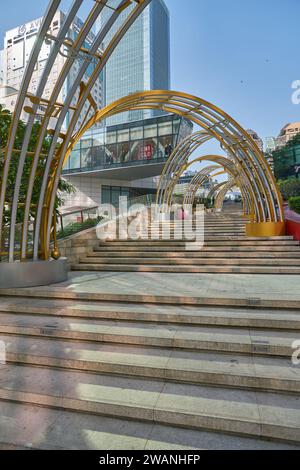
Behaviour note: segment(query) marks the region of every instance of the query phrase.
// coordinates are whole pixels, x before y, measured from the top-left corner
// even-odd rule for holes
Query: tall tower
[[[109,60],[104,73],[104,99],[106,105],[132,93],[154,89],[170,89],[170,25],[169,12],[163,0],[152,0],[151,4],[147,7],[143,13],[135,22],[125,36],[123,40]],[[136,111],[124,113],[111,118],[107,121],[107,125],[112,125],[135,121],[140,119],[152,117],[159,113],[151,111]],[[111,10],[105,8],[98,22],[99,29],[107,17],[111,15]],[[112,35],[105,40],[111,40]],[[115,32],[119,25],[116,24]]]

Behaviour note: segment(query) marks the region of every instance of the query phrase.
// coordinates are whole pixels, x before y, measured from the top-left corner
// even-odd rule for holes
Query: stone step
[[[291,358],[293,351],[292,344],[299,338],[298,331],[293,332],[285,331],[275,331],[213,326],[189,326],[177,324],[162,324],[158,325],[144,322],[136,322],[103,320],[72,318],[73,319],[48,316],[24,315],[1,313],[0,334],[5,335],[11,334],[15,335],[83,341],[93,341],[97,343],[111,343],[144,346],[208,351],[219,352],[226,352],[270,356],[279,356]]]
[[[43,450],[92,450],[97,451],[120,450],[163,451],[236,450],[296,450],[300,448],[296,445],[260,439],[258,435],[252,438],[213,432],[162,425],[151,422],[145,422],[101,416],[90,413],[84,413],[46,408],[34,405],[0,401],[0,450],[26,450],[30,449]]]
[[[190,252],[188,251],[177,252],[167,251],[160,252],[150,251],[108,251],[104,250],[95,251],[87,256],[87,259],[104,258],[117,258],[121,257],[126,258],[137,258],[141,257],[152,258],[156,258],[159,256],[160,259],[165,258],[183,258],[187,260],[197,258],[228,258],[232,259],[237,258],[249,258],[253,259],[257,258],[264,259],[280,259],[284,258],[289,259],[296,259],[300,258],[300,250],[294,251],[274,251],[263,251],[265,252],[257,251],[212,251],[202,250]]]
[[[6,313],[25,314],[45,316],[92,319],[97,320],[120,320],[131,322],[169,323],[204,326],[221,326],[247,328],[255,328],[287,330],[300,330],[300,305],[298,310],[278,310],[251,308],[225,308],[209,306],[176,306],[159,304],[155,305],[149,304],[124,303],[118,302],[88,301],[56,299],[17,297],[13,298],[7,297],[1,297],[0,306],[0,313]]]
[[[240,236],[238,235],[230,236],[216,235],[214,236],[206,237],[205,240],[208,241],[224,241],[233,240],[238,242],[241,241],[263,242],[270,241],[290,241],[294,242],[295,241],[293,237],[292,236],[272,237],[247,237],[244,235]]]
[[[300,431],[299,427],[300,417],[299,400],[297,396],[279,393],[266,393],[258,391],[236,390],[196,385],[170,383],[161,381],[109,376],[100,374],[94,374],[46,368],[14,365],[3,366],[3,375],[0,386],[0,399],[20,403],[80,412],[117,418],[131,419],[172,426],[186,427],[202,430],[235,434],[296,443],[300,443]]]
[[[81,301],[123,303],[123,304],[132,303],[137,305],[148,304],[152,306],[163,305],[184,307],[216,307],[235,308],[274,309],[275,311],[284,310],[300,310],[300,301],[297,296],[286,295],[281,297],[275,294],[266,296],[262,295],[257,296],[235,292],[226,296],[217,291],[214,296],[179,295],[177,293],[163,295],[144,292],[143,294],[137,293],[123,293],[114,291],[108,292],[101,292],[101,289],[97,289],[79,290],[75,283],[75,288],[70,287],[58,286],[17,289],[0,289],[0,301],[6,297],[13,299],[27,298],[28,299],[39,299],[64,300],[80,302]],[[189,275],[183,281],[188,281]],[[212,281],[215,276],[211,276]]]
[[[209,245],[205,244],[200,250],[198,249],[193,252],[187,251],[185,245],[175,246],[145,246],[141,247],[133,246],[113,246],[104,244],[94,248],[94,253],[104,252],[107,253],[125,253],[136,252],[151,253],[176,253],[193,254],[197,255],[200,253],[221,253],[226,252],[234,254],[237,253],[264,253],[262,254],[270,253],[270,247],[269,245],[254,247],[256,246],[240,246],[228,245],[222,246],[222,243],[218,246]],[[278,252],[282,253],[299,254],[299,246],[293,245],[295,246],[272,246],[272,253]]]
[[[114,264],[127,265],[156,265],[160,266],[164,265],[189,266],[197,266],[214,265],[227,266],[231,265],[236,266],[273,266],[271,267],[282,266],[286,267],[295,266],[300,267],[300,258],[292,259],[281,259],[276,257],[271,259],[261,257],[257,259],[247,258],[224,258],[220,257],[216,258],[210,258],[202,257],[193,259],[181,258],[167,258],[163,259],[159,258],[148,258],[146,255],[135,258],[122,257],[112,258],[88,257],[80,259],[80,263],[85,264],[102,264],[106,265],[109,264],[116,265]]]
[[[239,265],[229,266],[210,265],[208,266],[169,266],[160,264],[155,266],[146,265],[110,264],[89,264],[80,263],[72,265],[72,271],[119,272],[140,272],[175,273],[213,273],[246,274],[275,274],[296,275],[300,274],[300,267],[288,266],[237,266]]]
[[[131,376],[149,379],[156,379],[181,383],[215,385],[233,388],[244,389],[278,391],[298,394],[300,390],[300,368],[292,365],[290,359],[256,357],[243,355],[184,351],[178,351],[171,349],[102,344],[97,344],[86,342],[72,342],[53,339],[22,337],[11,335],[1,335],[1,339],[6,343],[6,362],[16,364],[100,373],[121,376]]]
[[[255,247],[266,246],[270,247],[277,246],[295,246],[299,248],[299,242],[290,240],[284,241],[269,240],[261,241],[241,240],[237,241],[229,238],[227,241],[209,241],[205,242],[205,246],[251,246]],[[115,241],[99,242],[99,246],[119,246],[123,247],[128,246],[161,246],[165,247],[184,246],[186,245],[186,241],[182,240],[178,241],[166,240],[123,240],[121,241]]]

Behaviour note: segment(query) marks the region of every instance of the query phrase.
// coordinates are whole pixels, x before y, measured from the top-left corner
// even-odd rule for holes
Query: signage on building
[[[147,144],[145,145],[140,147],[139,150],[139,158],[140,160],[151,159],[153,155],[153,145],[151,144]]]
[[[19,36],[23,36],[27,33],[33,31],[34,31],[40,28],[42,22],[42,18],[40,18],[38,19],[33,21],[19,26],[18,30],[18,34]]]

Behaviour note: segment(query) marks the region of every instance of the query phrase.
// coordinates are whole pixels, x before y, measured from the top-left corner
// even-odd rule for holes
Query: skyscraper
[[[170,89],[170,23],[168,10],[163,0],[153,0],[132,26],[108,62],[104,76],[104,96],[105,104],[109,104],[131,93],[154,89]],[[130,122],[145,118],[149,118],[158,114],[154,111],[133,111],[111,118],[107,121],[108,125]],[[104,9],[98,23],[98,29],[111,13],[110,9]],[[121,16],[129,14],[127,9]],[[105,41],[110,41],[113,33]],[[115,31],[119,27],[116,23]]]
[[[16,102],[18,92],[21,86],[24,72],[42,22],[42,18],[38,18],[6,32],[4,39],[4,50],[0,52],[0,102],[7,106],[12,112]],[[35,70],[30,86],[30,92],[35,93],[53,44],[53,40],[46,40],[43,45],[39,57],[38,65]],[[44,91],[43,98],[49,99],[66,60],[67,51],[65,49],[57,58],[48,77],[47,83]],[[77,75],[79,67],[78,61],[75,59],[70,75],[62,87],[58,99],[59,102],[63,102],[70,89],[70,85]],[[65,20],[65,15],[62,11],[58,11],[54,17],[51,25],[49,31],[55,38]],[[102,81],[100,77],[96,82],[92,93],[95,101],[100,108],[103,104],[102,97]],[[75,40],[80,30],[82,23],[81,18],[75,17],[68,33],[69,40]],[[92,43],[95,37],[92,31],[86,39],[85,47],[89,47]],[[85,75],[84,80],[87,80],[92,71],[92,64]],[[73,105],[77,101],[79,93],[73,97]],[[28,117],[27,113],[23,113],[22,117],[25,121]],[[84,110],[88,109],[87,103]],[[78,125],[82,122],[79,120]]]

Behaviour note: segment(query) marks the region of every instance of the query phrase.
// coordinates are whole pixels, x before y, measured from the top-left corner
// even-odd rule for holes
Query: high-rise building
[[[0,85],[1,87],[4,83],[4,50],[0,50]]]
[[[294,137],[298,134],[300,133],[300,122],[296,122],[294,123],[290,123],[283,127],[277,139],[276,140],[276,148],[279,148],[284,146]]]
[[[104,90],[105,104],[109,104],[123,97],[136,92],[154,89],[170,89],[170,23],[168,10],[163,0],[153,0],[130,28],[106,65],[104,76]],[[109,126],[153,117],[159,113],[153,111],[130,111],[111,118],[106,122]],[[128,15],[128,10],[134,8],[133,4],[120,15],[120,20],[116,23],[115,27],[105,41],[109,41],[121,23],[123,15]],[[100,16],[98,24],[99,30],[111,12],[107,7]],[[119,2],[114,0],[115,4]]]
[[[251,129],[247,129],[247,132],[252,138],[257,145],[260,150],[263,151],[263,140],[258,136],[257,132],[256,132]]]
[[[276,139],[273,137],[267,137],[265,140],[265,151],[266,153],[270,153],[274,151],[276,148]]]
[[[159,111],[144,110],[140,111],[130,111],[107,119],[102,129],[90,130],[77,145],[64,169],[64,175],[77,188],[77,192],[65,201],[68,206],[78,206],[95,205],[105,202],[117,203],[120,195],[136,196],[156,192],[157,179],[172,151],[179,142],[192,132],[193,124],[183,118]],[[103,75],[104,85],[103,92],[105,105],[109,104],[132,93],[155,89],[170,89],[170,22],[168,10],[163,0],[153,0],[130,28],[108,61]],[[104,8],[97,25],[98,32],[114,11],[110,8]],[[120,20],[104,41],[109,42],[120,25]],[[127,15],[134,7],[133,3],[119,16]],[[118,0],[110,0],[110,7],[116,7]]]
[[[1,80],[1,69],[3,70],[2,77],[4,89],[0,92],[0,96],[6,97],[8,89],[10,96],[15,89],[15,95],[13,99],[9,98],[10,110],[15,106],[12,103],[16,101],[17,93],[20,88],[26,66],[36,39],[38,31],[42,21],[42,17],[27,23],[6,32],[4,39],[4,49],[1,53],[0,58],[0,82]],[[44,68],[53,44],[51,40],[46,40],[43,45],[40,54],[38,64],[30,84],[29,92],[36,92]],[[44,91],[43,98],[48,99],[51,95],[53,89],[66,60],[67,51],[63,51],[57,58],[49,75],[46,86]],[[80,65],[75,61],[68,78],[61,89],[57,101],[63,102],[69,90],[70,85],[73,81],[72,77],[76,77]],[[62,11],[58,11],[54,17],[49,32],[53,37],[57,35],[65,19],[65,15]],[[101,107],[103,103],[102,98],[102,81],[100,78],[95,85],[93,92],[93,96],[98,106]],[[75,40],[82,25],[82,22],[77,16],[73,22],[68,34],[69,39]],[[91,31],[84,46],[88,47],[94,41],[94,35]],[[84,79],[87,79],[92,72],[91,65]],[[73,104],[78,98],[79,92],[73,97]],[[27,115],[24,112],[21,118],[26,119]]]

